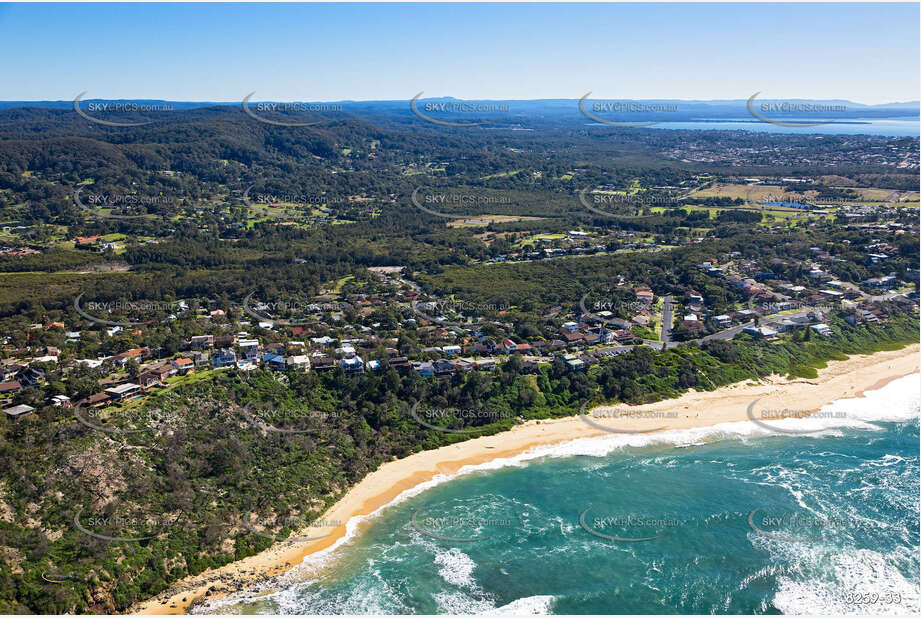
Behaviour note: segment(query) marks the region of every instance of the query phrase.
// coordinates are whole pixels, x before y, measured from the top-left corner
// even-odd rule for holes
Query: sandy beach
[[[454,474],[464,466],[480,464],[494,459],[519,455],[534,447],[594,436],[611,435],[601,428],[592,426],[578,416],[548,421],[532,421],[515,427],[509,431],[415,454],[403,459],[386,463],[366,477],[325,513],[322,520],[343,523],[322,539],[299,542],[279,542],[260,554],[182,580],[163,593],[131,608],[131,613],[154,614],[182,614],[204,598],[213,599],[263,581],[297,566],[306,556],[330,547],[346,534],[345,522],[354,517],[370,514],[392,501],[403,492],[442,474]],[[748,406],[758,399],[758,409],[818,411],[821,407],[837,399],[860,396],[863,392],[880,388],[890,381],[919,371],[919,345],[915,344],[899,350],[852,357],[844,361],[830,361],[815,379],[787,379],[773,375],[758,384],[750,382],[720,388],[711,392],[690,392],[678,398],[640,406],[604,406],[593,410],[590,422],[616,429],[638,431],[682,429],[748,420]],[[616,411],[610,418],[602,418],[605,410]],[[304,532],[303,537],[318,536],[314,530]],[[627,409],[635,416],[626,417],[621,414]]]

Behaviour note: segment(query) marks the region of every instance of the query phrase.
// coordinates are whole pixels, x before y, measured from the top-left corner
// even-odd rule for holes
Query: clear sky
[[[0,5],[1,100],[71,100],[83,90],[88,98],[144,98],[195,101],[236,101],[256,90],[255,100],[406,100],[415,95],[491,99],[580,98],[591,89],[593,98],[741,99],[761,90],[765,98],[841,98],[867,104],[919,99],[919,4],[822,4],[14,4]]]

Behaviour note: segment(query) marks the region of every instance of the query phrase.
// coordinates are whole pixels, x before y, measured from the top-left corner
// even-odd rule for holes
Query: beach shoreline
[[[578,416],[524,423],[506,431],[414,454],[405,458],[385,463],[353,487],[320,517],[326,522],[340,522],[327,536],[301,542],[280,541],[261,553],[181,580],[159,595],[130,607],[129,613],[148,614],[182,614],[204,599],[211,600],[263,583],[299,565],[308,557],[324,551],[331,551],[347,537],[347,522],[356,517],[367,517],[391,503],[402,494],[442,475],[456,475],[462,468],[520,455],[536,447],[568,442],[576,439],[613,435],[598,425],[627,432],[648,434],[658,431],[707,427],[722,423],[751,421],[750,410],[752,402],[759,401],[759,407],[813,413],[835,400],[862,396],[865,392],[879,389],[893,380],[919,372],[919,343],[897,350],[854,356],[842,361],[829,361],[814,379],[767,377],[761,383],[743,382],[706,392],[691,391],[677,398],[636,406],[598,406],[592,412],[618,411],[607,419],[593,415],[590,424]],[[627,409],[632,416],[621,415]]]

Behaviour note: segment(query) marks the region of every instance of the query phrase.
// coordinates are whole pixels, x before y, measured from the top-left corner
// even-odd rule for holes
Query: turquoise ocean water
[[[772,421],[776,431],[748,422],[645,436],[611,435],[541,448],[521,456],[467,469],[453,478],[440,478],[412,490],[364,521],[352,520],[348,539],[272,583],[273,591],[251,590],[197,610],[208,613],[338,614],[343,613],[428,614],[448,613],[563,614],[731,613],[802,614],[906,613],[919,611],[919,377],[916,373],[856,399],[841,400],[825,408],[823,417]]]

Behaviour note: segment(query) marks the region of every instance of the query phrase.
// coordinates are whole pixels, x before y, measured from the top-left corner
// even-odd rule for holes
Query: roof
[[[5,413],[10,416],[18,416],[32,412],[34,408],[30,406],[23,404],[4,409]]]
[[[120,385],[106,389],[105,390],[106,393],[115,394],[120,395],[140,388],[139,384],[131,383],[125,383]]]
[[[173,361],[176,365],[190,365],[194,363],[191,359],[182,357],[184,358],[178,358]]]
[[[0,393],[4,392],[8,392],[20,389],[22,385],[17,381],[6,382],[0,383]]]

